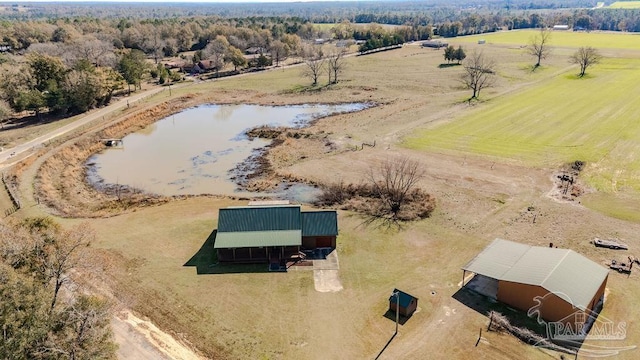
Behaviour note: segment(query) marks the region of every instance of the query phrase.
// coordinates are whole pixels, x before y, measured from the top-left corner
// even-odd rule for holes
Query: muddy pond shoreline
[[[284,179],[276,181],[273,167],[268,158],[269,151],[282,144],[288,139],[311,139],[324,143],[329,150],[335,150],[328,138],[329,134],[312,132],[307,130],[320,119],[335,115],[355,112],[370,108],[372,104],[358,103],[339,104],[311,104],[274,106],[245,104],[201,104],[160,119],[144,128],[123,138],[124,146],[108,146],[90,157],[87,163],[87,181],[99,190],[120,191],[124,188],[162,196],[201,195],[211,195],[253,197],[283,197],[290,200],[299,201],[285,192],[300,179]],[[309,191],[316,190],[310,185]]]

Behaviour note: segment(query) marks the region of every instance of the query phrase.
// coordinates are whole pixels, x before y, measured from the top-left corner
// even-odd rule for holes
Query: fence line
[[[6,210],[5,213],[5,217],[10,215],[14,213],[21,208],[21,206],[20,202],[16,196],[14,194],[6,180],[5,177],[4,173],[2,173],[2,181],[11,201],[12,201],[12,208]]]

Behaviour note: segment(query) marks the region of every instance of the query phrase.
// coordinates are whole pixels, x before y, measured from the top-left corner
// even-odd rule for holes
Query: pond
[[[146,128],[123,138],[122,146],[111,147],[87,160],[89,181],[95,184],[111,184],[127,186],[162,195],[190,195],[209,194],[255,196],[255,193],[241,192],[231,178],[230,170],[269,144],[270,140],[248,138],[244,133],[249,129],[263,125],[301,127],[316,119],[338,113],[359,111],[368,108],[369,104],[349,103],[350,104],[330,105],[264,106],[254,105],[205,105],[187,109],[179,113],[160,120]],[[276,190],[276,196],[305,202],[313,189],[299,184]]]

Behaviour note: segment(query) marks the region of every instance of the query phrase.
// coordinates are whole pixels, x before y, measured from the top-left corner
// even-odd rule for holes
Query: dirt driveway
[[[337,250],[333,250],[325,259],[319,260],[313,260],[314,287],[317,292],[336,292],[344,290],[339,278],[339,264]]]

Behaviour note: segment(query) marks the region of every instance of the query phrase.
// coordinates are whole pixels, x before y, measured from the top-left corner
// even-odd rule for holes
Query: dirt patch
[[[321,292],[337,292],[343,290],[343,287],[338,276],[338,270],[314,270],[314,286],[316,291]]]
[[[547,195],[554,200],[562,202],[573,202],[580,203],[579,198],[582,195],[586,193],[586,187],[578,181],[580,173],[586,164],[579,160],[577,160],[570,164],[566,164],[563,168],[558,171],[554,172],[551,179],[554,185]]]

